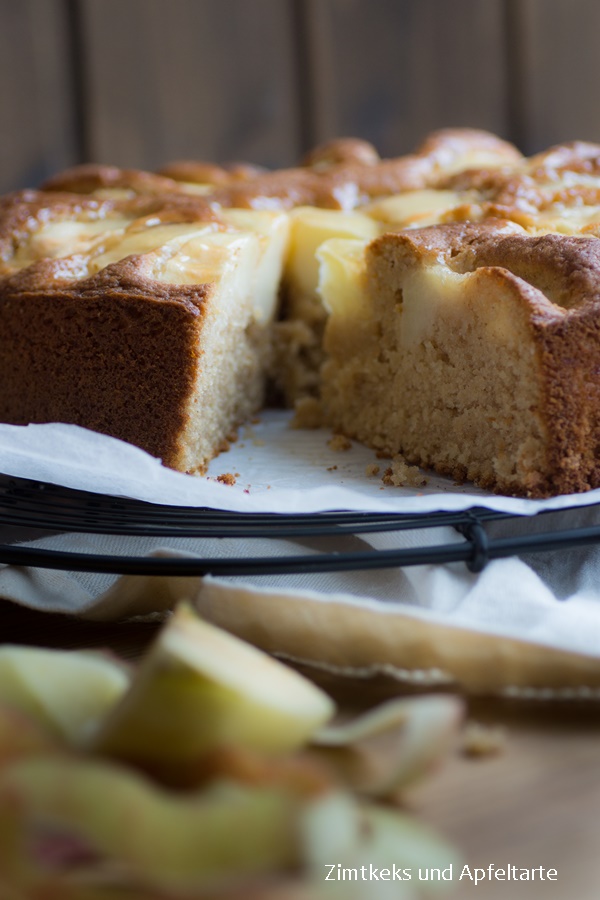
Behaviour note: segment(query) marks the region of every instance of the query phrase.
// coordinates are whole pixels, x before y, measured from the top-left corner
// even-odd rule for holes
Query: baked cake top
[[[522,159],[521,154],[510,144],[486,132],[472,129],[447,129],[431,134],[415,153],[394,159],[382,160],[373,146],[363,141],[344,139],[329,142],[308,155],[300,167],[265,172],[244,164],[235,164],[228,169],[205,163],[183,162],[171,164],[158,175],[103,166],[75,167],[52,178],[44,185],[45,189],[87,193],[99,190],[129,190],[136,193],[154,193],[177,190],[204,197],[207,203],[223,207],[282,208],[304,205],[351,209],[375,197],[436,185],[440,180],[466,168],[514,165]]]
[[[123,292],[145,293],[154,300],[167,300],[198,306],[222,271],[227,259],[240,241],[256,240],[267,254],[270,234],[288,227],[281,213],[223,209],[218,215],[211,207],[185,194],[140,195],[125,198],[49,191],[22,191],[0,199],[0,297],[26,292],[46,292],[95,293],[116,287]]]

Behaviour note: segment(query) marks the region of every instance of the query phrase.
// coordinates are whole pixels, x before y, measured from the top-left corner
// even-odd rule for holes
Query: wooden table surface
[[[559,872],[557,882],[482,882],[475,887],[467,878],[458,883],[453,898],[489,898],[595,900],[600,896],[600,706],[596,704],[529,704],[479,700],[469,702],[469,716],[478,722],[503,726],[507,738],[500,754],[473,759],[456,752],[440,769],[407,796],[405,805],[456,845],[466,864],[483,868],[492,863],[497,867],[554,868]],[[63,648],[108,647],[127,659],[137,659],[156,633],[157,624],[96,624],[26,610],[1,600],[2,641]],[[344,706],[367,706],[386,698],[399,688],[381,679],[366,684],[320,676],[319,681]]]

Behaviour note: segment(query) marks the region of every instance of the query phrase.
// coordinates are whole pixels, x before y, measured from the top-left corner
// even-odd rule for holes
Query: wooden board
[[[410,802],[419,815],[454,842],[468,866],[486,868],[492,863],[497,867],[513,866],[529,869],[539,866],[557,869],[558,881],[511,883],[487,879],[476,886],[466,878],[457,884],[456,900],[478,897],[482,900],[567,900],[595,900],[598,896],[597,866],[598,846],[598,813],[600,809],[600,717],[597,705],[581,706],[541,704],[521,707],[480,702],[474,713],[478,719],[502,724],[506,731],[506,743],[503,752],[494,757],[472,759],[456,756],[436,775],[413,793]]]
[[[65,0],[0,0],[0,107],[2,119],[2,139],[0,143],[0,193],[25,186],[34,186],[56,169],[72,164],[77,159],[77,144],[67,11]]]
[[[87,147],[90,158],[125,166],[153,168],[171,159],[247,160],[270,166],[293,163],[299,150],[291,3],[286,0],[151,0],[80,0],[82,32],[86,63]]]
[[[598,36],[600,29],[600,4],[582,0],[509,0],[511,21],[509,49],[512,60],[514,76],[512,84],[513,100],[520,142],[525,152],[534,153],[555,143],[576,139],[600,142],[600,121],[597,98]]]
[[[410,151],[430,130],[446,126],[472,126],[489,129],[509,138],[504,4],[499,0],[398,0],[304,0],[305,26],[310,79],[311,141],[319,141],[341,134],[357,135],[373,141],[384,156]]]

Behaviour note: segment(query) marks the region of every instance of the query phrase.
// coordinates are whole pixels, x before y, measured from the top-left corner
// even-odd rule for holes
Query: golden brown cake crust
[[[561,208],[582,209],[589,207],[600,207],[600,145],[582,142],[572,142],[553,147],[528,159],[524,158],[515,164],[491,168],[467,169],[443,178],[438,186],[445,189],[460,191],[476,191],[479,195],[479,208],[454,209],[452,216],[468,218],[489,216],[510,218],[533,229],[537,226],[536,214],[549,213],[551,217],[543,219],[542,228],[552,231],[552,216],[560,217]]]
[[[345,139],[330,143],[312,152],[313,166],[271,172],[243,184],[215,191],[213,199],[223,206],[256,206],[265,197],[279,198],[283,206],[310,205],[334,208],[351,208],[370,198],[433,185],[444,174],[447,167],[469,165],[470,158],[480,153],[487,153],[499,160],[515,163],[522,157],[511,145],[488,133],[467,129],[448,129],[432,134],[415,153],[394,159],[376,161],[377,153],[368,143]],[[321,167],[324,158],[333,162],[325,167]]]
[[[160,169],[158,174],[179,182],[187,182],[212,185],[221,185],[241,181],[248,181],[266,172],[264,167],[242,162],[228,163],[222,166],[207,162],[188,160],[181,160],[171,162]]]
[[[138,193],[153,193],[183,189],[177,182],[211,183],[215,187],[206,197],[207,202],[226,207],[263,208],[275,204],[283,208],[306,205],[334,208],[352,208],[359,203],[378,196],[435,185],[447,174],[448,169],[481,165],[482,154],[495,164],[516,164],[522,157],[512,145],[489,133],[473,129],[445,129],[431,134],[414,154],[381,161],[372,145],[355,139],[338,139],[312,151],[305,166],[262,173],[236,163],[230,169],[187,161],[162,168],[163,175],[152,176],[148,173],[103,166],[75,167],[45,182],[44,189],[80,192],[84,193],[102,188],[129,188]]]
[[[124,199],[114,198],[100,198],[85,194],[24,190],[0,197],[0,276],[10,269],[10,263],[19,245],[30,237],[39,228],[50,221],[65,220],[81,220],[92,221],[101,220],[112,214],[124,215],[133,218],[152,217],[162,222],[183,222],[206,221],[219,222],[218,212],[201,198],[179,193],[165,193],[149,196],[143,194]]]
[[[591,175],[600,175],[600,145],[591,142],[573,141],[554,146],[530,158],[527,165],[535,178],[551,171],[559,173],[568,171]]]
[[[85,194],[101,189],[124,189],[133,191],[140,194],[164,194],[178,191],[178,186],[174,179],[158,174],[135,169],[122,169],[118,167],[91,163],[75,166],[61,172],[45,181],[40,188],[45,191],[64,191]]]
[[[322,170],[345,164],[375,165],[381,162],[381,158],[375,147],[367,141],[351,137],[334,139],[326,142],[309,151],[301,160],[301,166]]]

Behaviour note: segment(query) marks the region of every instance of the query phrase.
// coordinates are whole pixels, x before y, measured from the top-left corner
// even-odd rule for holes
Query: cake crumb
[[[377,459],[391,459],[393,455],[390,451],[382,449],[378,449],[375,454]]]
[[[332,465],[334,466],[327,467],[327,471],[335,471],[339,468],[338,467],[337,465]]]
[[[423,486],[427,484],[428,480],[417,466],[409,465],[401,454],[393,457],[392,466],[387,468],[383,475],[382,480],[385,485],[396,486],[400,487],[405,485],[413,487]]]
[[[314,397],[306,396],[297,399],[295,403],[295,412],[290,424],[292,428],[296,428],[317,429],[323,425],[323,409],[319,400]]]
[[[366,465],[365,474],[369,477],[373,477],[379,474],[380,470],[380,466],[374,463]]]
[[[232,485],[236,484],[236,477],[231,473],[224,473],[217,476],[216,481],[228,485]]]
[[[335,451],[346,451],[352,448],[352,441],[342,434],[334,434],[327,444],[329,448]]]
[[[466,726],[463,735],[462,745],[463,753],[468,756],[475,757],[494,755],[504,751],[506,742],[506,731],[501,727],[486,726],[474,721],[470,721]]]

